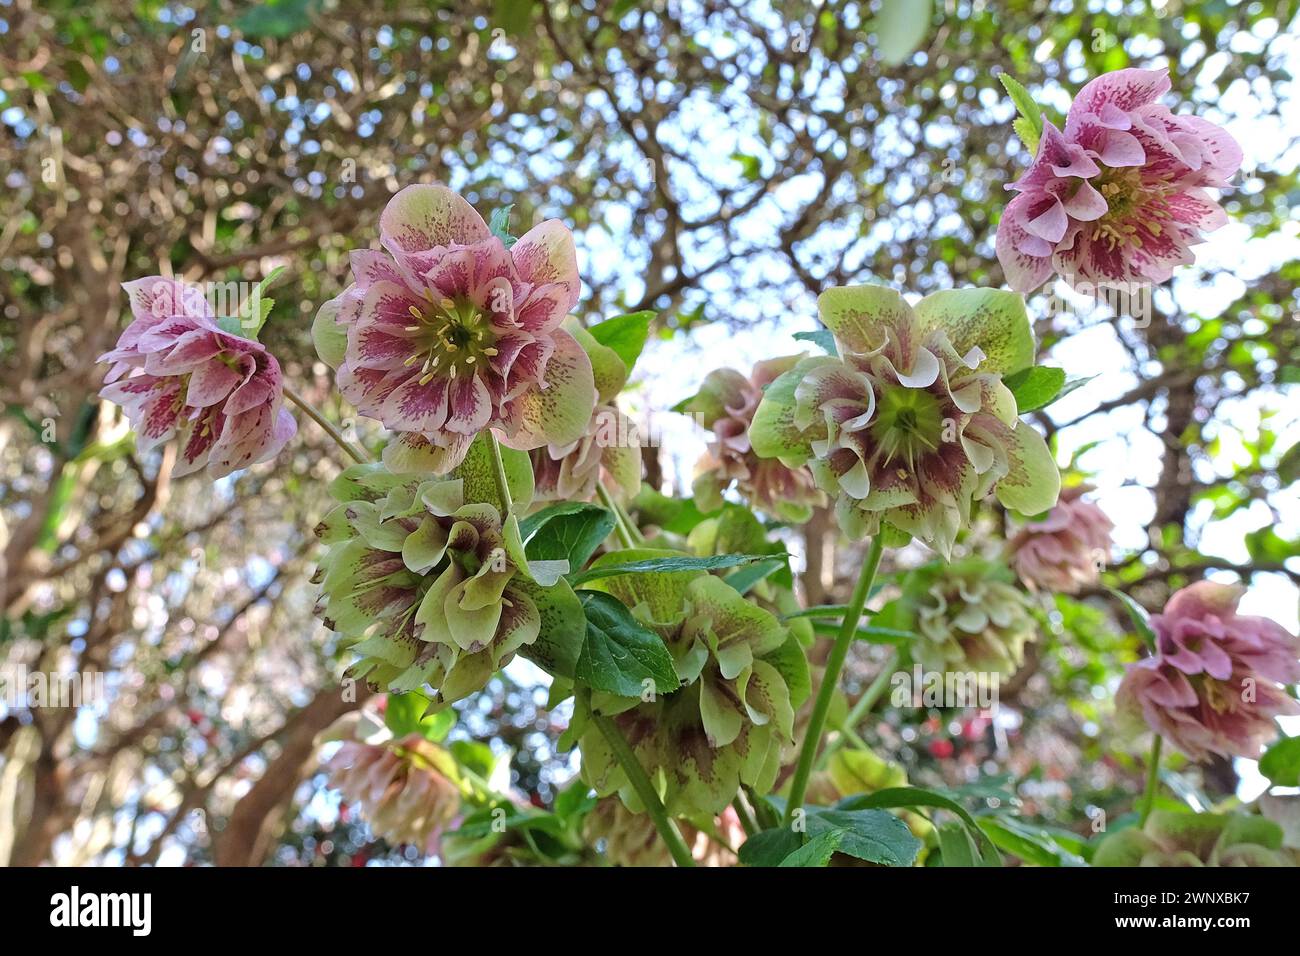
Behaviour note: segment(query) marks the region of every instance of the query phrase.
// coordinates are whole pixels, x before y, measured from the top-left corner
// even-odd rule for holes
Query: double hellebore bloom
[[[600,583],[632,609],[633,616],[663,639],[673,657],[680,688],[631,698],[594,693],[590,708],[613,718],[651,778],[662,787],[665,807],[674,815],[721,814],[743,783],[762,793],[771,788],[781,764],[783,748],[792,742],[794,710],[802,701],[792,698],[792,686],[807,686],[806,665],[797,647],[782,653],[792,638],[776,617],[744,599],[730,584],[710,574],[621,574]],[[602,797],[618,791],[628,805],[639,810],[636,796],[602,734],[589,724],[581,729],[582,776]],[[610,557],[613,562],[680,555],[670,551],[635,548]],[[575,715],[574,725],[582,728],[586,716]]]
[[[797,468],[809,462],[818,485],[836,499],[836,513],[844,533],[855,538],[889,529],[915,536],[948,557],[959,529],[969,523],[972,503],[993,491],[1004,506],[1025,514],[1039,514],[1056,503],[1060,477],[1042,436],[1018,420],[1015,399],[1001,377],[1032,365],[1035,348],[1022,297],[1002,290],[962,289],[931,294],[912,307],[896,291],[878,285],[832,288],[818,298],[822,322],[833,332],[840,356],[807,357],[775,380],[764,393],[749,433],[754,452]]]
[[[641,464],[636,425],[611,404],[597,404],[585,433],[578,440],[564,444],[549,444],[529,452],[534,475],[536,502],[567,501],[591,501],[597,496],[597,482],[602,482],[625,498],[635,497],[640,485]]]
[[[1133,827],[1117,831],[1106,837],[1097,848],[1092,861],[1094,867],[1135,867],[1139,866],[1194,867],[1291,866],[1293,858],[1284,845],[1284,830],[1277,822],[1247,813],[1219,814],[1156,810],[1141,828]]]
[[[198,287],[156,276],[125,283],[134,319],[119,338],[116,348],[98,359],[112,364],[99,395],[122,406],[137,432],[137,447],[143,452],[176,437],[180,453],[173,474],[180,476],[205,467],[213,479],[275,456],[297,429],[292,415],[282,405],[282,378],[278,361],[258,342],[223,332]]]
[[[445,473],[462,460],[475,434],[490,427],[507,446],[524,450],[579,441],[590,419],[596,396],[590,359],[561,323],[577,302],[580,286],[572,234],[557,220],[544,221],[508,248],[464,199],[441,185],[414,185],[401,190],[387,205],[380,219],[382,251],[358,250],[352,254],[353,285],[323,307],[316,330],[323,357],[337,365],[340,391],[364,414],[400,434],[384,453],[391,467]]]
[[[723,493],[734,484],[742,497],[758,510],[797,523],[807,521],[814,506],[825,503],[807,467],[791,468],[774,459],[764,459],[755,454],[751,445],[749,430],[764,389],[780,375],[794,367],[806,355],[802,354],[759,362],[748,377],[731,368],[714,370],[707,375],[699,393],[684,405],[685,410],[701,416],[701,423],[712,431],[714,436],[706,454],[697,465],[693,493],[701,509],[707,512],[721,508]]]
[[[1130,665],[1117,692],[1117,708],[1129,717],[1138,717],[1193,760],[1205,760],[1211,754],[1257,758],[1264,744],[1276,737],[1275,717],[1300,713],[1300,708],[1281,686],[1300,681],[1300,640],[1270,619],[1236,614],[1236,607],[1246,589],[1202,581],[1174,593],[1162,613],[1150,618],[1156,637],[1156,654]]]
[[[411,844],[426,852],[436,852],[438,835],[460,812],[461,798],[458,769],[452,755],[416,732],[396,741],[382,731],[368,739],[358,739],[361,714],[348,714],[321,736],[328,739],[345,738],[339,750],[324,764],[329,787],[340,791],[345,802],[359,806],[373,833],[393,844]]]
[[[482,688],[495,671],[538,638],[542,612],[554,597],[556,580],[568,562],[527,562],[514,515],[503,519],[500,503],[481,491],[491,487],[491,476],[482,474],[482,455],[474,454],[465,463],[476,468],[440,478],[391,473],[381,465],[357,465],[345,470],[330,488],[339,502],[315,530],[328,549],[316,577],[324,588],[317,610],[331,629],[341,633],[361,659],[349,673],[399,694],[430,684],[436,703],[452,703]]]
[[[1061,593],[1076,593],[1083,587],[1097,582],[1101,568],[1109,558],[1113,523],[1098,506],[1082,497],[1087,488],[1082,485],[1062,490],[1058,503],[1042,520],[1028,522],[1009,542],[1011,564],[1021,580],[1032,589],[1042,588]]]
[[[1123,69],[1089,81],[1074,100],[1062,131],[1046,121],[1037,155],[1025,176],[1007,187],[1019,193],[1007,206],[997,230],[996,250],[1011,288],[1027,294],[1040,286],[1054,271],[1073,286],[1165,281],[1175,267],[1195,261],[1188,247],[1227,222],[1226,214],[1204,188],[1225,186],[1242,162],[1243,152],[1228,132],[1197,116],[1175,115],[1158,101],[1171,88],[1166,70]]]

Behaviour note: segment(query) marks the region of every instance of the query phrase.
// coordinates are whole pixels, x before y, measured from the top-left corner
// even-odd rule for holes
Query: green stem
[[[793,818],[795,811],[801,808],[825,726],[826,720],[843,665],[846,659],[880,562],[883,550],[883,538],[878,535],[871,544],[839,632],[827,661],[823,677],[809,722],[791,785],[785,816],[787,823]]]
[[[504,506],[503,519],[513,512],[513,502],[509,487],[504,465],[496,435],[490,429],[486,431],[494,472],[494,476],[498,492]]]
[[[1140,817],[1139,826],[1144,825],[1153,810],[1158,786],[1158,774],[1163,740],[1161,736],[1157,734],[1154,739],[1149,759],[1148,773],[1144,799]]]
[[[282,386],[284,396],[296,405],[320,427],[324,430],[335,443],[357,463],[365,463],[371,460],[367,454],[353,445],[343,436],[342,432],[317,409],[285,382]]]
[[[746,802],[742,794],[738,793],[732,803],[742,827],[747,837],[751,837],[760,831],[760,826]]]
[[[639,546],[643,541],[630,520],[604,483],[597,481],[597,493],[603,505],[615,515],[616,523],[616,531],[624,548],[634,548]]]
[[[883,663],[881,670],[844,719],[840,728],[842,735],[840,741],[828,745],[826,753],[832,752],[847,737],[858,747],[866,749],[867,745],[856,732],[856,727],[872,709],[889,684],[898,660],[898,650],[894,648]]]
[[[652,784],[631,748],[611,718],[604,715],[592,713],[591,720],[607,742],[633,788],[637,793],[678,867],[694,867],[694,860],[676,826],[669,816]]]

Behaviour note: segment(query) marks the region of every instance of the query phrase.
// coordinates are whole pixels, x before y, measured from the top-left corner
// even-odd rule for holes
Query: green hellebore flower
[[[1156,810],[1141,829],[1131,828],[1109,834],[1098,847],[1092,859],[1093,865],[1101,867],[1162,866],[1220,867],[1233,866],[1289,866],[1293,864],[1283,846],[1283,830],[1277,823],[1259,816],[1239,813],[1219,814]]]
[[[1022,296],[1001,290],[965,289],[934,293],[911,307],[897,292],[881,285],[830,288],[819,297],[820,318],[834,335],[840,355],[806,358],[767,387],[748,433],[754,452],[795,467],[808,463],[820,487],[836,499],[836,515],[844,532],[855,539],[887,530],[919,538],[948,558],[958,531],[969,524],[972,504],[993,491],[1004,506],[1025,514],[1039,514],[1055,504],[1060,485],[1059,471],[1041,435],[1018,420],[1016,401],[1001,378],[1033,364],[1035,347]]]
[[[911,571],[903,581],[903,595],[883,608],[873,619],[873,625],[914,631],[918,636],[912,647],[913,658],[924,670],[936,672],[972,671],[1010,676],[1023,662],[1024,646],[1037,637],[1037,627],[1024,593],[1014,586],[1012,573],[1006,567],[975,557],[945,565],[936,562]]]
[[[495,671],[539,637],[543,612],[558,596],[551,593],[568,562],[527,562],[514,515],[503,517],[498,503],[473,499],[489,497],[472,468],[435,478],[393,473],[379,463],[349,467],[330,487],[339,503],[315,529],[327,548],[316,579],[324,586],[317,610],[330,628],[344,635],[361,658],[348,673],[399,694],[430,684],[435,704],[447,705],[482,688]],[[467,466],[477,461],[471,451]]]
[[[662,795],[669,813],[684,816],[721,813],[744,783],[763,793],[773,786],[785,748],[793,744],[794,701],[790,689],[799,686],[800,663],[806,695],[806,664],[801,647],[776,617],[747,600],[721,578],[700,572],[619,575],[596,583],[632,608],[633,616],[661,635],[672,656],[682,688],[670,694],[641,699],[594,694],[589,707],[613,718]],[[618,791],[628,805],[639,810],[640,804],[600,733],[589,725],[579,734],[583,778],[603,796]],[[660,550],[636,549],[607,556],[620,562],[674,554]],[[575,724],[582,725],[586,715],[576,714]]]

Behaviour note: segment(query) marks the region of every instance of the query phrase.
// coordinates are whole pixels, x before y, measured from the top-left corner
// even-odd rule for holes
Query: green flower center
[[[421,333],[415,340],[416,349],[404,364],[411,366],[422,361],[420,384],[426,384],[437,376],[454,379],[459,375],[472,375],[498,353],[495,334],[485,313],[467,299],[447,299],[435,300],[432,293],[426,290],[427,306],[410,306],[408,310],[415,323],[406,327],[406,331]]]
[[[938,450],[943,434],[943,412],[938,399],[925,390],[897,386],[883,390],[878,401],[876,418],[870,428],[870,432],[886,464],[898,459],[906,462],[914,471],[918,458]]]

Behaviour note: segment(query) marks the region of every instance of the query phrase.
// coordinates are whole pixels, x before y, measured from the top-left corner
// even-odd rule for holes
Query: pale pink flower
[[[486,428],[497,430],[504,445],[521,450],[578,441],[587,426],[597,396],[589,356],[560,324],[578,301],[580,286],[572,233],[556,219],[540,223],[508,249],[464,199],[442,185],[412,185],[396,194],[380,216],[382,250],[357,250],[351,255],[355,283],[323,308],[326,325],[346,332],[346,345],[338,371],[339,388],[362,414],[376,419],[400,435],[385,451],[385,461],[394,468],[445,473],[461,461],[475,435]]]
[[[1083,499],[1084,485],[1062,489],[1057,503],[1042,520],[1027,523],[1010,541],[1011,563],[1018,576],[1031,589],[1041,588],[1060,593],[1076,593],[1083,587],[1097,582],[1101,566],[1109,557],[1113,523],[1096,504]]]
[[[1007,187],[1019,193],[1006,208],[998,228],[996,248],[1010,287],[1025,294],[1034,290],[1056,272],[1073,286],[1165,281],[1175,267],[1195,261],[1188,247],[1228,221],[1225,213],[1204,187],[1224,187],[1243,161],[1242,149],[1224,129],[1194,115],[1175,115],[1159,100],[1171,88],[1167,70],[1126,69],[1105,74],[1089,82],[1074,99],[1062,131],[1046,121],[1035,160],[1024,177]]]
[[[1246,589],[1239,585],[1226,585],[1208,581],[1200,581],[1173,593],[1162,613],[1151,616],[1151,625],[1157,636],[1157,650],[1165,661],[1189,675],[1204,673],[1215,679],[1226,679],[1236,670],[1247,670],[1266,680],[1288,685],[1300,681],[1300,639],[1269,618],[1237,615],[1236,608]]]
[[[123,331],[115,349],[101,356],[99,361],[112,363],[100,396],[121,405],[137,431],[137,446],[141,453],[175,437],[180,448],[174,474],[183,475],[205,467],[213,479],[275,456],[297,429],[293,417],[282,405],[282,378],[279,364],[261,343],[221,331],[199,288],[156,275],[124,284],[135,320]]]

